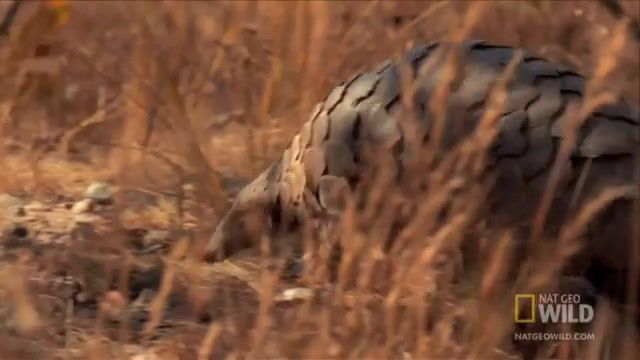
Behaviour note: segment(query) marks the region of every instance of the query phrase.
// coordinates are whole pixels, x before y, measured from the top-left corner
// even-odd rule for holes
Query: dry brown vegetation
[[[0,358],[178,359],[235,358],[517,358],[522,357],[597,358],[602,351],[613,351],[612,359],[638,356],[637,340],[624,327],[621,310],[604,304],[594,324],[595,342],[513,344],[513,294],[524,290],[561,288],[571,292],[583,292],[579,280],[557,278],[561,266],[579,245],[579,233],[594,211],[617,194],[606,194],[567,227],[553,247],[517,265],[513,253],[514,232],[507,228],[479,228],[475,206],[485,197],[484,183],[472,182],[475,173],[455,173],[460,167],[447,165],[483,160],[478,151],[485,139],[462,146],[445,164],[431,170],[433,193],[421,202],[419,221],[404,228],[393,251],[382,251],[394,209],[411,195],[370,190],[366,212],[346,211],[339,236],[327,233],[310,252],[305,275],[295,281],[282,276],[284,261],[250,251],[218,264],[202,265],[197,254],[227,207],[234,181],[254,176],[279,155],[318,102],[340,81],[420,43],[460,35],[529,49],[533,53],[570,66],[597,79],[593,102],[602,88],[620,94],[634,104],[640,104],[639,46],[596,1],[404,2],[357,1],[351,2],[138,2],[85,1],[68,3],[68,13],[37,2],[26,4],[1,42],[0,114],[0,191],[41,203],[26,210],[31,216],[27,245],[9,246],[12,221],[0,219],[4,232],[0,273]],[[95,209],[96,217],[81,226],[63,204],[80,197],[83,189],[94,181],[107,181],[117,190],[114,205]],[[470,264],[460,261],[460,246],[475,246],[478,260]],[[342,241],[344,251],[336,266],[329,250],[331,241]],[[633,17],[640,18],[640,2],[624,1],[624,9]],[[453,174],[466,180],[463,190],[452,188]],[[453,208],[442,222],[434,220],[447,205]],[[169,230],[157,239],[144,234],[149,231]],[[302,299],[286,299],[292,291]],[[3,14],[11,3],[1,3]],[[484,121],[492,123],[491,111]]]

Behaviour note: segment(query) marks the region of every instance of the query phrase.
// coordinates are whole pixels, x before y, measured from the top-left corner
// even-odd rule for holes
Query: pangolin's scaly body
[[[231,208],[214,233],[206,249],[209,256],[223,251],[227,255],[249,244],[250,224],[252,220],[278,222],[288,208],[316,208],[321,211],[331,207],[327,189],[348,184],[353,187],[362,157],[360,145],[365,141],[376,143],[386,150],[403,143],[406,137],[398,124],[398,117],[402,110],[400,68],[397,63],[387,62],[374,71],[361,73],[334,88],[322,103],[316,106],[310,118],[279,159],[238,194]],[[506,104],[499,119],[500,131],[491,150],[491,157],[502,181],[504,191],[512,191],[514,208],[533,208],[537,205],[516,196],[524,189],[539,197],[555,158],[569,114],[569,103],[583,99],[586,80],[583,76],[523,51],[523,56],[508,84]],[[575,187],[581,173],[581,204],[608,186],[628,185],[637,192],[639,188],[640,117],[638,109],[624,102],[598,107],[583,124],[568,164],[569,170],[562,184]],[[482,41],[474,41],[463,44],[461,78],[454,87],[448,99],[447,126],[454,127],[456,120],[468,125],[480,118],[492,87],[515,55],[517,49],[489,44]],[[632,193],[629,199],[617,201],[608,209],[597,233],[598,240],[589,243],[589,251],[604,266],[622,270],[626,265],[631,228]],[[427,67],[425,65],[444,45],[436,43],[412,50],[406,58],[416,80],[413,102],[418,121],[427,122],[430,116],[428,103],[442,78],[445,60],[436,60]],[[569,201],[573,191],[568,188],[560,188],[558,201]]]

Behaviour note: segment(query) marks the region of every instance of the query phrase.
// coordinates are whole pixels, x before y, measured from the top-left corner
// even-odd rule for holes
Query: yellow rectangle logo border
[[[536,323],[535,304],[535,294],[516,294],[514,301],[514,323]],[[521,299],[530,299],[531,303],[531,318],[520,319],[520,314],[520,308],[519,303]]]

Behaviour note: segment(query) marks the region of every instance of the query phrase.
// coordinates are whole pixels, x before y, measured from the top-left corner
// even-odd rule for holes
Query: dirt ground
[[[615,18],[597,1],[522,1],[488,2],[445,1],[245,2],[171,2],[65,1],[25,2],[0,43],[0,246],[0,359],[29,359],[358,358],[522,358],[522,353],[507,340],[512,327],[509,298],[493,301],[501,309],[485,315],[487,304],[460,291],[442,292],[446,279],[432,280],[437,299],[429,311],[430,325],[405,320],[422,312],[414,307],[414,296],[433,290],[372,291],[365,293],[334,284],[324,272],[311,282],[286,279],[272,269],[278,265],[252,250],[222,263],[206,265],[197,260],[203,245],[239,187],[277,157],[310,114],[314,104],[324,98],[334,86],[357,71],[369,69],[419,43],[441,39],[471,21],[467,11],[476,4],[479,20],[471,26],[469,37],[522,48],[590,75],[603,54],[602,50],[617,30]],[[632,103],[640,105],[640,44],[630,37],[606,85]],[[630,18],[640,19],[640,1],[621,1]],[[564,356],[556,344],[548,344],[538,357]],[[597,330],[606,333],[615,324],[614,315]],[[0,2],[0,18],[10,10],[11,1]],[[364,261],[360,272],[372,271]]]

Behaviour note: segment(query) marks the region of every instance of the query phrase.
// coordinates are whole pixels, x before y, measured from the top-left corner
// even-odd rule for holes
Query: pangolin
[[[283,229],[276,225],[286,221],[299,222],[297,218],[284,220],[291,208],[312,208],[331,213],[336,206],[329,190],[342,186],[357,187],[357,169],[362,157],[360,144],[365,140],[381,144],[381,149],[401,149],[406,136],[398,122],[403,106],[401,77],[402,65],[410,69],[415,81],[412,102],[415,121],[429,122],[430,115],[428,103],[443,76],[446,57],[437,58],[438,49],[447,45],[441,41],[414,48],[399,61],[387,61],[372,71],[359,73],[334,88],[323,101],[317,104],[310,117],[279,158],[240,192],[210,238],[205,251],[209,259],[228,255],[255,243],[254,224],[265,225],[259,229]],[[495,164],[494,168],[506,181],[498,191],[514,193],[512,206],[523,208],[536,208],[533,204],[514,196],[521,189],[528,189],[540,196],[558,150],[570,112],[571,104],[584,98],[586,78],[576,72],[533,55],[526,51],[478,40],[464,42],[461,46],[460,78],[452,88],[447,102],[448,126],[461,119],[479,120],[492,87],[517,53],[522,55],[507,86],[507,98],[498,122],[499,132],[490,155]],[[638,108],[620,100],[597,108],[583,122],[568,163],[569,169],[558,196],[560,201],[568,202],[573,193],[570,187],[580,182],[583,204],[605,187],[625,185],[632,189],[628,197],[615,201],[605,212],[597,236],[588,246],[595,263],[617,271],[625,268],[628,258],[633,204],[639,189],[640,116]]]

